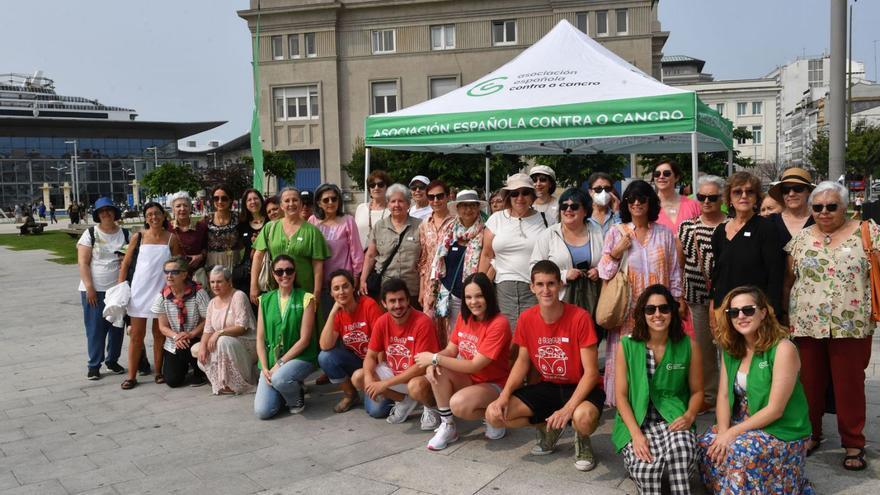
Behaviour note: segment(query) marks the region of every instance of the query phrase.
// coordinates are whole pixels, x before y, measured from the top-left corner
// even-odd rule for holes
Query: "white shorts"
[[[393,378],[395,376],[393,372],[389,366],[384,362],[379,362],[375,368],[375,372],[379,379],[383,381]],[[408,390],[406,382],[388,387],[392,390],[406,395],[408,395]]]

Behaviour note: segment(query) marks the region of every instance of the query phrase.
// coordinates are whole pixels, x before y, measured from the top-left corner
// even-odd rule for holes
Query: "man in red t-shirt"
[[[541,260],[531,270],[531,289],[538,299],[538,304],[523,312],[518,320],[513,342],[519,346],[518,354],[508,379],[498,399],[487,407],[486,419],[494,427],[517,428],[537,424],[538,444],[530,451],[534,455],[545,455],[551,453],[566,424],[570,421],[576,433],[576,469],[588,471],[596,467],[589,436],[596,430],[606,395],[599,385],[597,338],[590,314],[577,306],[561,302],[557,297],[562,284],[559,268],[550,260]],[[522,386],[532,365],[542,377],[539,383]]]
[[[433,321],[423,313],[410,307],[410,294],[405,282],[398,278],[391,278],[382,285],[381,299],[387,313],[378,318],[370,336],[370,340],[362,369],[355,371],[351,380],[357,389],[364,391],[365,401],[385,402],[379,405],[370,405],[370,409],[390,408],[387,423],[397,424],[405,421],[418,403],[411,395],[407,385],[414,379],[422,379],[426,369],[416,364],[414,358],[420,352],[438,352],[439,346]],[[423,424],[427,418],[439,424],[439,414],[427,405],[423,414]],[[392,408],[389,401],[395,401]]]

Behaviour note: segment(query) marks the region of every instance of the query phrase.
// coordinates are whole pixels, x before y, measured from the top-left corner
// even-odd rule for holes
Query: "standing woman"
[[[280,205],[280,200],[277,196],[273,195],[265,199],[266,209],[267,222],[281,219],[284,215]]]
[[[155,379],[155,383],[165,383],[162,373],[164,336],[159,329],[158,315],[151,310],[154,299],[162,290],[165,285],[163,274],[164,263],[170,256],[183,254],[177,236],[167,230],[169,225],[165,212],[161,205],[155,202],[148,202],[144,207],[145,224],[143,230],[133,235],[131,239],[119,272],[118,283],[126,282],[130,266],[135,268],[130,282],[131,296],[127,309],[127,313],[131,320],[130,326],[129,361],[128,377],[122,383],[121,387],[126,390],[134,388],[138,383],[135,375],[145,347],[144,342],[147,319],[153,318],[152,328],[154,361],[157,372]]]
[[[249,289],[250,285],[251,272],[253,265],[253,244],[257,236],[268,221],[263,196],[257,189],[249,188],[244,191],[240,202],[241,208],[238,219],[237,233],[242,251],[241,260],[232,272],[233,276],[232,281],[235,289],[246,293]]]
[[[171,196],[170,201],[172,212],[171,230],[179,240],[183,254],[188,260],[191,277],[199,284],[206,286],[207,282],[207,276],[204,270],[204,266],[206,259],[208,229],[205,222],[192,222],[192,199],[186,191],[179,191]]]
[[[703,402],[703,383],[698,346],[685,335],[676,308],[678,304],[664,285],[652,285],[643,292],[636,307],[637,319],[632,335],[623,337],[617,347],[616,370],[617,377],[627,377],[616,381],[615,388],[617,412],[611,438],[616,450],[622,453],[627,470],[638,488],[640,494],[660,494],[664,471],[668,475],[670,494],[690,494],[689,479],[696,457],[694,422]]]
[[[682,222],[678,231],[678,240],[684,262],[684,276],[685,298],[691,314],[694,328],[694,337],[701,350],[705,400],[701,412],[707,411],[714,407],[718,384],[718,354],[713,335],[709,326],[709,289],[714,259],[711,242],[713,231],[726,219],[721,207],[725,183],[719,176],[705,175],[698,180],[698,191],[696,196],[701,206],[700,217]]]
[[[302,219],[300,210],[301,206],[298,189],[286,186],[280,193],[281,202],[284,213],[283,219],[270,222],[260,233],[253,245],[254,255],[253,266],[262,266],[263,259],[268,249],[274,258],[282,254],[289,256],[296,265],[296,286],[312,294],[320,294],[323,280],[323,269],[324,261],[330,254],[328,246],[321,233],[317,228]],[[259,294],[258,280],[259,270],[251,270],[250,298],[252,303],[256,305]]]
[[[657,194],[660,199],[661,209],[657,222],[670,229],[673,233],[677,232],[680,225],[683,221],[699,216],[701,211],[699,203],[689,197],[678,194],[677,184],[683,177],[682,171],[674,161],[663,161],[654,166],[653,179],[657,190]]]
[[[364,261],[364,253],[355,219],[350,215],[346,215],[342,202],[342,192],[336,184],[322,184],[317,189],[315,195],[317,206],[315,213],[310,219],[310,223],[316,226],[320,231],[329,247],[330,257],[325,260],[323,269],[324,277],[320,299],[321,320],[325,321],[333,306],[334,300],[330,288],[330,274],[338,270],[346,270],[353,274],[355,281],[353,286],[358,288]]]
[[[505,209],[490,216],[486,223],[483,236],[483,247],[478,271],[485,273],[496,285],[498,299],[501,312],[507,317],[511,330],[515,331],[517,321],[521,313],[538,302],[530,287],[531,278],[529,263],[538,236],[547,229],[552,220],[544,213],[536,210],[532,207],[535,197],[535,184],[527,174],[518,173],[508,177],[503,189],[507,192],[505,199]]]
[[[392,183],[389,175],[384,170],[374,170],[368,176],[365,186],[366,190],[369,194],[369,202],[359,204],[355,213],[355,222],[357,226],[361,245],[366,249],[369,243],[369,237],[375,224],[389,215],[387,207],[386,192],[388,186]]]
[[[430,314],[433,295],[431,273],[440,239],[447,226],[452,223],[455,217],[448,208],[449,190],[445,183],[436,179],[427,186],[427,198],[432,212],[419,226],[419,235],[421,247],[419,266],[421,305],[430,316],[436,316]],[[442,347],[446,342],[446,337],[445,325],[442,329],[438,327],[438,340]]]
[[[716,412],[717,423],[698,440],[700,474],[706,487],[716,494],[750,494],[757,493],[812,494],[813,490],[805,476],[807,444],[811,431],[806,397],[798,376],[801,365],[797,349],[788,338],[788,331],[779,324],[765,295],[755,286],[737,287],[727,294],[720,306],[721,317],[717,334],[719,345],[723,352]]]
[[[871,316],[871,291],[870,254],[865,251],[862,228],[874,249],[880,248],[880,228],[872,221],[858,222],[847,217],[848,190],[835,182],[827,181],[819,184],[809,197],[816,225],[805,228],[796,234],[784,249],[789,253],[786,286],[790,288],[790,327],[804,364],[801,378],[808,400],[812,434],[808,447],[810,453],[818,448],[822,435],[822,417],[825,411],[827,388],[833,384],[838,430],[846,452],[842,467],[853,471],[866,469],[864,428],[866,420],[865,370],[870,360],[875,323]]]
[[[814,224],[814,219],[811,214],[808,198],[814,187],[810,173],[803,169],[795,167],[784,170],[781,179],[768,190],[768,195],[774,199],[777,203],[783,206],[782,212],[769,215],[770,219],[777,230],[780,246],[785,246],[791,239],[795,235],[803,229]]]
[[[683,298],[683,288],[682,275],[675,235],[666,227],[657,223],[660,210],[660,200],[653,188],[644,180],[634,180],[623,193],[623,200],[625,204],[620,213],[622,224],[611,229],[605,239],[602,256],[598,266],[600,279],[609,280],[616,275],[625,255],[630,294],[623,325],[617,329],[608,329],[604,380],[605,390],[614,391],[616,347],[622,336],[632,333],[636,318],[635,307],[642,292],[651,285],[661,284],[667,287],[679,303],[678,309],[682,320],[687,311]],[[609,393],[605,399],[613,406],[614,394]]]
[[[213,189],[211,196],[215,209],[214,213],[204,220],[208,228],[207,245],[207,260],[204,268],[209,271],[213,266],[221,265],[231,271],[238,262],[240,245],[237,227],[238,223],[231,209],[233,200],[224,187],[218,186]]]
[[[96,225],[82,234],[77,244],[77,253],[80,278],[79,288],[83,310],[83,317],[86,330],[88,357],[88,368],[87,379],[92,380],[100,379],[100,369],[102,361],[114,375],[126,372],[118,363],[124,336],[122,327],[113,327],[103,316],[105,294],[118,280],[121,260],[118,254],[127,244],[128,232],[117,225],[121,214],[110,198],[102,197],[95,202],[93,215]]]
[[[559,221],[559,216],[558,203],[553,195],[557,187],[555,171],[551,167],[543,165],[537,165],[530,169],[529,175],[533,182],[535,187],[535,199],[532,206],[536,210],[545,214],[550,225]]]
[[[274,258],[272,265],[273,273],[279,288],[259,296],[259,309],[257,321],[257,351],[259,367],[261,372],[254,401],[254,413],[260,419],[270,419],[286,406],[291,414],[300,414],[305,408],[303,381],[315,369],[318,353],[317,338],[314,330],[316,315],[316,305],[312,294],[295,285],[296,263],[289,255],[281,254]]]
[[[592,209],[589,216],[590,223],[599,226],[602,231],[603,239],[613,225],[620,223],[620,219],[618,211],[620,207],[620,203],[613,186],[613,179],[609,174],[602,172],[595,172],[588,177],[589,194],[592,200]]]
[[[496,213],[500,211],[504,210],[505,196],[504,190],[498,190],[493,192],[489,199],[489,215]]]

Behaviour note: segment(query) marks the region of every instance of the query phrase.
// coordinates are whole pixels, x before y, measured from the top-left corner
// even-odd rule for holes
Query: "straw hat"
[[[784,199],[781,189],[784,184],[806,185],[810,192],[816,187],[812,182],[812,177],[810,173],[802,168],[793,167],[784,170],[779,181],[773,184],[768,191],[769,195],[780,204],[784,204]]]
[[[481,209],[485,209],[487,206],[487,202],[480,199],[480,198],[477,192],[473,190],[462,190],[457,193],[455,200],[450,204],[451,208],[455,209],[459,204],[468,203],[477,203]]]
[[[535,188],[534,183],[530,176],[523,173],[517,173],[508,177],[505,185],[502,189],[509,191],[516,190],[522,188],[528,188],[533,189]]]

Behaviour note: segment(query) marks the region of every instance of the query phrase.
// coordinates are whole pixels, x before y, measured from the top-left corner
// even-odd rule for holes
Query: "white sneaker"
[[[436,409],[425,406],[422,413],[420,426],[422,431],[434,431],[440,426],[441,420],[439,413]]]
[[[495,427],[488,423],[489,422],[484,421],[485,427],[485,437],[491,440],[498,440],[502,438],[506,435],[506,427]]]
[[[390,424],[400,424],[406,421],[411,413],[418,404],[418,402],[413,399],[407,394],[402,401],[395,402],[395,403],[386,420]]]
[[[459,438],[455,424],[451,422],[447,423],[441,423],[439,427],[435,430],[435,434],[428,443],[427,448],[433,451],[437,451],[445,449],[449,444],[458,440]]]

